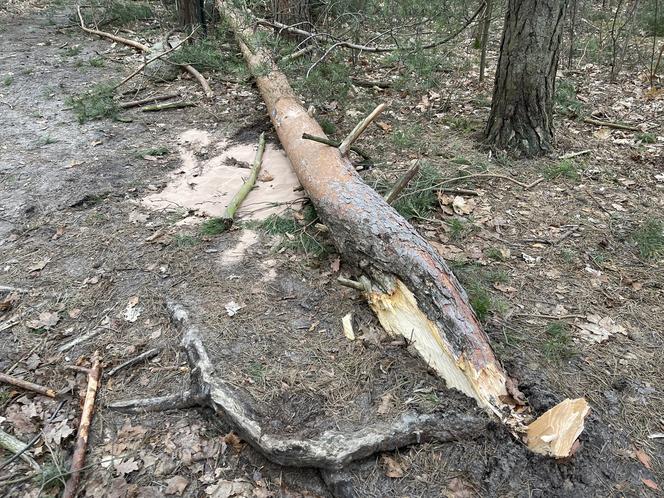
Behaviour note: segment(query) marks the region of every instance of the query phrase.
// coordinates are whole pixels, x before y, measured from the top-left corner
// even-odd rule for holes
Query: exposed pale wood
[[[195,392],[190,390],[187,390],[176,394],[150,398],[143,398],[117,401],[106,405],[108,408],[119,411],[136,412],[158,412],[179,409],[191,408],[197,406],[201,406],[205,403],[205,399]]]
[[[584,421],[590,409],[585,399],[581,398],[575,400],[567,399],[546,412],[535,421],[528,426],[527,439],[528,447],[535,452],[557,458],[565,458],[569,456],[578,437],[584,429]]]
[[[559,156],[559,160],[563,160],[572,158],[591,153],[593,151],[590,149],[587,149],[579,151],[575,152],[572,152]]]
[[[229,203],[222,216],[222,220],[226,228],[230,228],[232,226],[235,216],[237,210],[250,192],[254,187],[260,171],[266,144],[265,139],[265,134],[261,133],[258,144],[258,148],[252,165],[250,174],[236,194],[233,197]]]
[[[374,120],[381,114],[386,107],[387,104],[381,103],[366,117],[359,123],[355,127],[350,133],[342,142],[338,148],[339,152],[343,157],[347,154],[351,146]]]
[[[524,438],[532,415],[515,383],[507,374],[493,352],[488,339],[472,309],[465,292],[437,251],[374,190],[364,183],[348,160],[337,149],[303,140],[303,133],[322,137],[323,130],[301,104],[285,77],[271,59],[270,53],[254,41],[254,29],[246,12],[239,12],[228,2],[218,0],[217,5],[221,15],[233,31],[237,42],[265,102],[271,120],[294,170],[314,205],[321,220],[329,227],[332,240],[347,263],[361,270],[371,284],[366,296],[384,328],[391,334],[404,336],[425,360],[447,383],[475,400],[479,406],[503,422],[518,437]],[[527,188],[532,186],[507,177],[511,181]]]
[[[101,363],[97,352],[95,352],[88,375],[88,382],[77,435],[74,452],[70,469],[70,475],[65,485],[62,498],[75,498],[82,471],[84,465],[88,442],[90,427],[94,413],[95,399],[99,386],[101,375]]]
[[[203,75],[197,70],[193,66],[186,64],[182,66],[184,70],[194,77],[201,86],[207,98],[212,98],[214,95],[212,90],[209,84]]]
[[[30,465],[33,469],[37,470],[41,468],[32,457],[25,453],[27,445],[12,435],[0,430],[0,446],[15,455],[20,455],[20,458]]]
[[[46,396],[53,398],[55,398],[57,395],[56,391],[38,384],[27,381],[2,373],[0,373],[0,382],[6,383],[27,390]]]
[[[98,327],[89,332],[77,337],[58,347],[58,352],[65,352],[76,346],[81,343],[93,338],[107,331],[113,331],[113,329],[106,327]]]

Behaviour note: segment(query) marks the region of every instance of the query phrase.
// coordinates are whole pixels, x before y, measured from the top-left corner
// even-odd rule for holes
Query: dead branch
[[[280,62],[284,63],[292,61],[308,53],[313,51],[316,47],[312,44],[285,56],[281,58]]]
[[[188,64],[182,66],[184,70],[194,77],[201,86],[202,87],[207,98],[212,98],[214,95],[212,90],[207,81],[200,72],[195,69],[194,67]]]
[[[157,104],[145,106],[139,109],[143,112],[160,112],[158,111],[177,109],[195,106],[197,105],[193,102],[187,101],[182,101],[178,102],[169,103],[161,104]]]
[[[359,123],[355,127],[339,146],[338,149],[341,156],[346,156],[350,147],[366,129],[383,111],[386,107],[387,104],[381,103],[365,118]]]
[[[76,346],[81,343],[93,338],[107,331],[113,331],[113,329],[106,327],[99,327],[89,332],[78,337],[58,347],[58,352],[65,352]]]
[[[336,141],[323,137],[314,136],[307,133],[302,134],[302,139],[310,140],[337,148],[341,145],[341,142]],[[369,155],[361,149],[355,146],[351,146],[349,150],[356,153],[360,156],[365,160],[369,161],[371,159]]]
[[[110,370],[105,373],[106,377],[111,377],[120,371],[128,367],[152,358],[156,356],[161,352],[161,348],[153,348],[142,353],[124,362]]]
[[[88,375],[88,383],[79,426],[75,448],[70,469],[70,476],[66,483],[63,493],[63,498],[73,498],[77,495],[77,490],[85,460],[90,427],[94,412],[95,400],[101,377],[101,364],[97,351],[93,356],[92,363]]]
[[[186,409],[206,405],[206,399],[196,391],[192,390],[187,390],[183,392],[171,395],[151,398],[144,398],[125,400],[115,402],[105,405],[109,408],[113,410],[133,412],[158,412],[171,410]]]
[[[617,123],[613,122],[603,121],[588,117],[583,119],[583,122],[589,124],[617,129],[632,131],[643,131],[639,127],[632,125]]]
[[[560,156],[559,157],[560,160],[570,159],[576,157],[587,154],[591,153],[593,151],[590,149],[586,149],[580,151],[568,153]]]
[[[81,29],[86,32],[100,37],[106,38],[121,44],[132,47],[140,51],[145,52],[149,52],[149,47],[133,40],[128,39],[102,31],[97,30],[86,27],[82,16],[80,4],[77,8],[77,12],[80,22]]]
[[[165,56],[174,51],[194,35],[197,29],[193,29],[191,34],[186,37],[180,41],[172,47],[154,56],[147,60],[142,64],[134,71],[120,82],[113,87],[114,90],[125,84],[142,71],[151,63]]]
[[[385,200],[388,204],[392,204],[403,190],[409,183],[418,173],[420,168],[419,166],[419,162],[415,161],[414,163],[399,180],[394,186],[390,192],[385,196]]]
[[[358,44],[340,40],[328,33],[315,33],[274,21],[261,19],[256,21],[257,24],[274,28],[311,38],[320,38],[326,40],[335,42],[334,47],[343,47],[371,53],[391,52],[405,49],[397,45],[384,47]],[[485,8],[485,4],[483,2],[470,18],[456,31],[445,38],[416,48],[419,50],[425,50],[435,48],[447,43],[455,38],[469,26],[470,26]]]
[[[410,445],[431,441],[443,442],[477,437],[487,425],[487,419],[470,415],[453,415],[441,413],[423,414],[407,413],[389,423],[380,422],[348,432],[330,430],[309,439],[267,433],[268,426],[262,424],[247,394],[228,384],[216,374],[201,340],[199,327],[191,323],[188,312],[180,305],[169,303],[168,307],[174,322],[183,332],[182,345],[186,352],[194,374],[192,391],[204,399],[204,404],[214,409],[217,414],[226,419],[243,439],[273,462],[283,465],[299,467],[313,467],[327,469],[340,469],[351,461],[369,456],[380,451],[389,451]]]
[[[144,105],[172,99],[180,96],[180,93],[173,93],[159,96],[155,96],[129,102],[119,103],[119,107],[123,109],[127,109],[137,107]]]
[[[38,384],[27,381],[14,377],[8,375],[0,372],[0,381],[8,384],[46,396],[54,398],[58,395],[55,390],[42,386]]]
[[[14,457],[23,459],[27,463],[35,470],[39,470],[40,468],[39,464],[31,457],[25,453],[28,448],[26,444],[13,436],[1,430],[0,431],[0,446],[10,452],[15,456],[10,459],[12,462]],[[8,464],[6,462],[1,468]]]
[[[250,192],[254,187],[261,167],[266,144],[264,131],[259,138],[258,148],[252,165],[250,175],[238,191],[233,197],[226,208],[221,218],[226,229],[230,228],[232,226],[237,210]]]

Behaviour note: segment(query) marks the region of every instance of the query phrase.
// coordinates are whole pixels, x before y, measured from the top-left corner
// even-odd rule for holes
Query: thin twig
[[[583,122],[594,125],[599,126],[607,127],[617,129],[632,131],[643,131],[639,127],[632,125],[617,123],[613,122],[603,121],[588,117],[583,119]]]
[[[145,106],[140,109],[143,112],[156,112],[164,110],[177,109],[195,106],[196,105],[194,102],[186,101],[177,102],[162,104],[158,104]]]
[[[324,137],[320,137],[308,134],[309,133],[303,133],[302,138],[308,140],[314,141],[320,143],[337,148],[341,145],[341,143]],[[356,146],[351,146],[349,150],[356,153],[360,156],[367,161],[371,159],[369,155],[364,151]]]
[[[159,96],[155,96],[133,101],[126,102],[118,104],[121,109],[127,109],[144,105],[172,99],[180,96],[180,93],[173,93]]]
[[[161,352],[161,348],[153,348],[138,355],[124,362],[110,370],[106,374],[107,377],[111,377],[121,370],[128,367],[152,358],[156,356]]]
[[[84,22],[81,11],[81,7],[80,4],[77,8],[78,17],[80,21],[81,29],[86,32],[92,34],[132,47],[140,51],[144,52],[148,52],[149,48],[148,46],[132,40],[121,37],[105,32],[94,29],[87,28]]]
[[[586,149],[580,151],[568,153],[560,156],[559,157],[560,160],[570,159],[576,157],[587,154],[591,153],[593,151],[590,149]]]

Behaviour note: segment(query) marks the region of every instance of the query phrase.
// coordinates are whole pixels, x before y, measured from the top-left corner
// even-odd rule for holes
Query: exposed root
[[[392,450],[409,445],[429,441],[445,442],[477,437],[484,430],[488,420],[480,416],[464,415],[407,413],[391,423],[382,422],[362,427],[350,432],[326,431],[314,438],[305,439],[266,433],[247,395],[223,381],[215,371],[201,340],[199,329],[191,324],[187,311],[179,305],[169,304],[173,319],[183,332],[183,347],[187,353],[192,369],[192,380],[198,392],[205,393],[205,403],[226,419],[244,440],[270,460],[278,464],[297,467],[313,467],[325,469],[340,469],[351,461],[369,456],[376,452]]]

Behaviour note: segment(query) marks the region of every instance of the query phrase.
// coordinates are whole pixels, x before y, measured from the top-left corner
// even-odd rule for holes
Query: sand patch
[[[226,250],[221,254],[220,263],[223,266],[229,266],[241,262],[247,251],[247,249],[259,241],[258,232],[251,230],[242,230],[242,231],[236,243],[233,247]]]
[[[252,163],[256,152],[257,144],[242,144],[230,147],[219,154],[208,158],[208,146],[212,143],[208,133],[200,130],[188,130],[180,136],[179,152],[182,166],[170,175],[169,184],[160,192],[152,194],[143,199],[142,204],[153,210],[180,211],[184,209],[195,212],[197,216],[221,216],[232,198],[249,174],[249,170],[246,166]],[[255,187],[247,197],[237,213],[237,220],[262,220],[274,214],[278,215],[290,208],[300,208],[305,198],[298,181],[284,152],[269,143],[265,151],[261,173]],[[183,221],[188,222],[197,221],[191,218]]]

